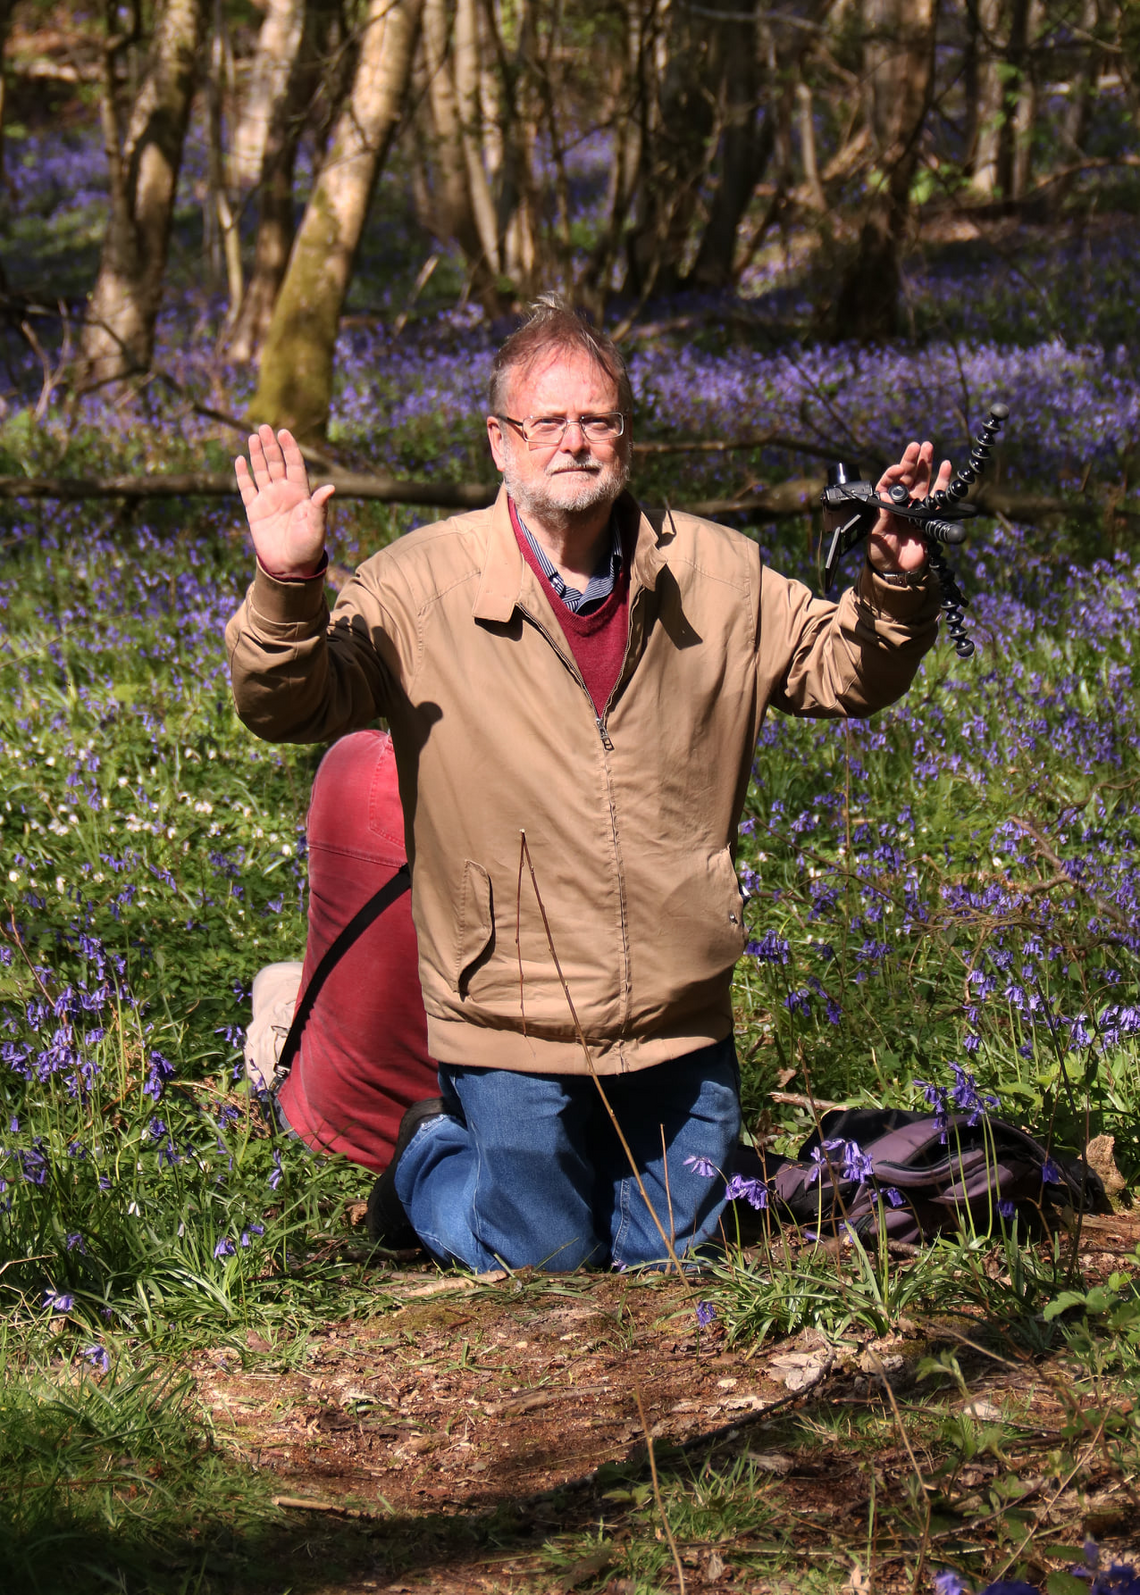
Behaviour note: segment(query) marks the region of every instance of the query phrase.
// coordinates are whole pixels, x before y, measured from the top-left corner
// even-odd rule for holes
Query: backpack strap
[[[369,926],[411,887],[410,866],[405,862],[376,893],[365,902],[326,950],[311,978],[297,1007],[281,1051],[270,1088],[270,1097],[274,1097],[288,1077],[300,1046],[302,1035],[324,983],[339,961]]]

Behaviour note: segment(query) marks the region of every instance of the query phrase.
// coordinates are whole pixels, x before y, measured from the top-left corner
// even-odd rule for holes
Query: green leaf
[[[1046,1583],[1047,1595],[1088,1595],[1089,1585],[1087,1580],[1080,1579],[1068,1572],[1058,1570],[1049,1574]]]

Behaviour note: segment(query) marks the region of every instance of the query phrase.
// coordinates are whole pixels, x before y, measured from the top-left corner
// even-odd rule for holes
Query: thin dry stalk
[[[603,1086],[575,1009],[574,1003],[557,954],[552,933],[529,850],[524,829],[520,833],[520,879],[521,875],[521,862],[525,860],[537,901],[553,963],[565,996],[576,1036],[586,1061],[588,1071],[598,1090],[607,1113],[634,1175],[638,1188],[666,1249],[668,1257],[681,1276],[683,1271],[672,1241],[667,1234],[653,1205],[650,1201],[631,1149]],[[520,947],[520,977],[521,973],[521,951]]]
[[[932,1521],[930,1491],[909,1440],[895,1396],[881,1363],[878,1367],[878,1373],[892,1411],[899,1435],[913,1468],[922,1496],[924,1507],[924,1523],[912,1588],[912,1595],[919,1595],[929,1550]]]
[[[686,1587],[683,1567],[677,1546],[661,1496],[657,1471],[653,1439],[648,1423],[639,1386],[634,1386],[634,1392],[640,1419],[645,1435],[653,1492],[667,1542],[672,1554],[677,1573],[680,1595],[685,1595]]]

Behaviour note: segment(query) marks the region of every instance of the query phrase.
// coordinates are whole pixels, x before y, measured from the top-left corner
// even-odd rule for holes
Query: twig
[[[891,1407],[901,1440],[910,1460],[922,1494],[925,1513],[923,1530],[912,1588],[912,1595],[918,1595],[929,1549],[932,1519],[930,1492],[910,1443],[894,1393],[880,1359],[875,1357],[878,1373]]]
[[[647,1420],[640,1389],[636,1384],[634,1393],[639,1415],[645,1435],[653,1492],[667,1541],[673,1557],[677,1572],[680,1595],[685,1595],[686,1586],[683,1567],[678,1550],[660,1492],[653,1439]]]

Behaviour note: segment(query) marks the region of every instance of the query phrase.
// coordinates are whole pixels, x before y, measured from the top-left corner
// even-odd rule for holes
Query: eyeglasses
[[[555,416],[528,417],[520,420],[505,415],[498,418],[517,428],[530,449],[560,445],[569,426],[577,425],[586,441],[593,443],[610,443],[624,434],[625,418],[621,412],[600,415],[586,415],[574,418]]]

